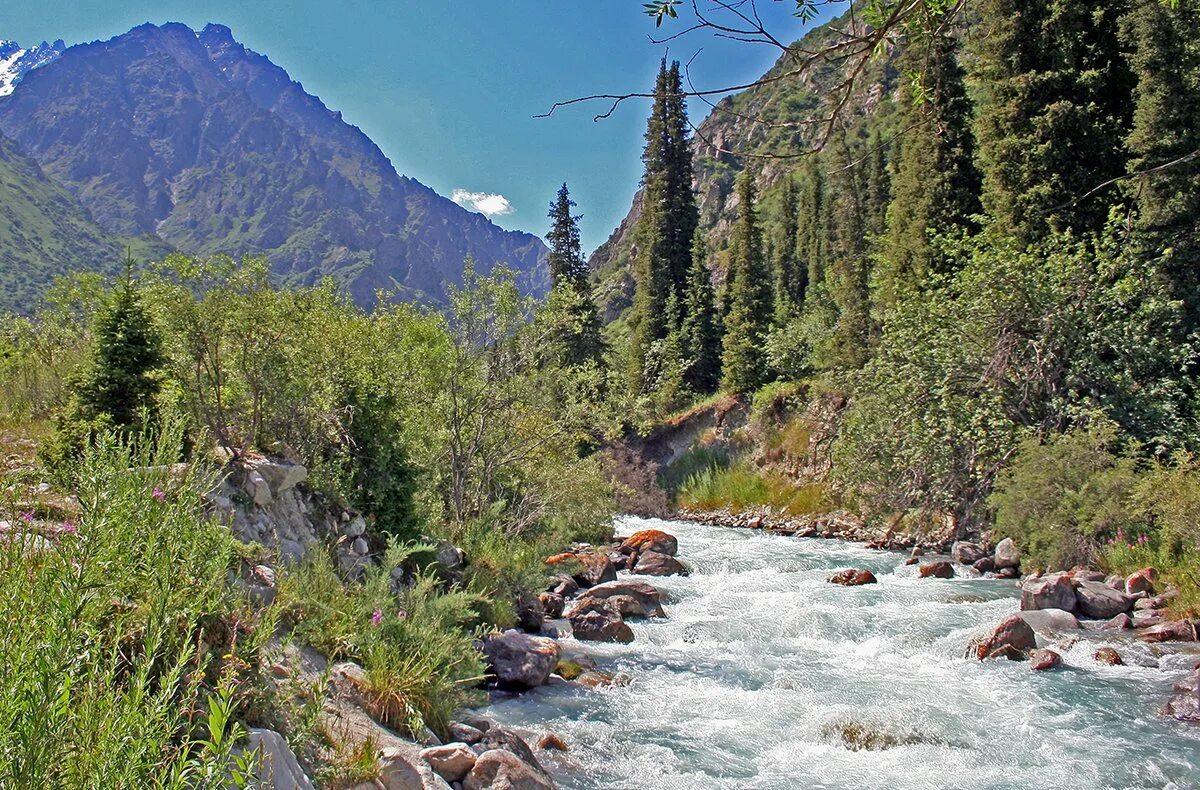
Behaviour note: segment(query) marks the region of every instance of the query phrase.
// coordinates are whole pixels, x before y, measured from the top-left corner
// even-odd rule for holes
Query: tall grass
[[[262,623],[228,585],[227,576],[235,557],[229,532],[203,515],[199,474],[193,468],[172,476],[170,462],[177,459],[179,432],[167,429],[159,442],[142,441],[140,450],[103,436],[85,453],[73,475],[78,481],[78,515],[48,524],[17,506],[23,480],[4,480],[7,520],[0,542],[0,787],[139,787],[195,785],[203,776],[224,775],[236,729],[231,713],[241,685],[258,664],[257,655],[272,624]]]
[[[780,474],[759,469],[746,460],[740,460],[727,467],[710,467],[695,474],[686,480],[677,494],[677,503],[682,507],[700,510],[728,509],[735,513],[757,506],[770,506],[792,516],[797,516],[826,512],[835,507],[824,486],[817,484],[799,486]]]

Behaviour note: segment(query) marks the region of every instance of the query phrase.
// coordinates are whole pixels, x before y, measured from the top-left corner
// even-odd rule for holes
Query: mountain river
[[[1139,643],[1123,635],[1105,634],[1103,640],[1050,638],[1065,660],[1059,670],[1035,674],[1026,662],[981,662],[963,657],[970,638],[1019,608],[1013,581],[959,578],[948,580],[920,579],[902,555],[831,540],[805,539],[681,522],[622,518],[618,535],[654,526],[679,537],[679,557],[693,569],[689,577],[646,579],[668,593],[667,619],[631,623],[636,639],[629,645],[563,642],[591,654],[602,670],[626,676],[630,683],[591,690],[560,682],[492,705],[486,713],[503,724],[560,734],[570,751],[543,760],[562,788],[700,789],[709,788],[1200,788],[1200,730],[1157,715],[1177,681],[1200,656]],[[870,568],[880,581],[874,585],[843,587],[827,583],[832,571],[848,567]],[[1100,643],[1114,645],[1128,666],[1104,666],[1091,657]]]

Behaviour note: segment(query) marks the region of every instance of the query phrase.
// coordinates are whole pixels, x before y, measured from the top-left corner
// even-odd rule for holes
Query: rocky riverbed
[[[604,681],[586,684],[554,679],[530,692],[497,698],[485,715],[526,735],[564,748],[539,750],[539,760],[560,786],[569,788],[1012,787],[1192,787],[1200,773],[1200,727],[1173,718],[1196,692],[1199,648],[1194,642],[1148,642],[1127,629],[1101,628],[1101,621],[1068,615],[1083,628],[1069,628],[1043,613],[997,629],[1021,609],[1021,589],[1013,579],[986,578],[976,569],[947,557],[953,578],[920,577],[921,562],[907,565],[908,554],[876,551],[851,543],[677,522],[630,519],[619,524],[622,536],[654,527],[677,538],[677,546],[629,547],[600,559],[558,558],[602,594],[573,591],[566,572],[559,592],[570,625],[587,615],[622,624],[602,641],[556,640],[561,657]],[[642,548],[681,563],[671,575],[646,577],[639,570],[664,568],[656,558],[642,565]],[[980,644],[1000,653],[1037,651],[1033,661],[978,661]],[[665,594],[656,600],[616,590],[629,581],[651,583]],[[1071,587],[1111,606],[1137,604],[1081,585]],[[1054,671],[1030,671],[1038,663]]]

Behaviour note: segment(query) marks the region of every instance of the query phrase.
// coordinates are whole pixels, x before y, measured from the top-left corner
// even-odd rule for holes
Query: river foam
[[[669,593],[668,619],[632,624],[636,639],[629,645],[587,643],[586,648],[604,670],[631,677],[629,685],[588,690],[562,683],[492,705],[486,713],[500,722],[534,731],[555,731],[571,746],[567,755],[543,759],[563,788],[635,788],[639,790],[696,790],[700,788],[1087,788],[1200,787],[1200,731],[1155,715],[1196,656],[1166,656],[1121,636],[1107,637],[1129,665],[1105,666],[1092,659],[1097,642],[1059,643],[1065,666],[1059,672],[1033,673],[1025,662],[981,662],[963,656],[970,638],[1018,609],[1015,583],[977,579],[920,580],[899,554],[872,551],[858,545],[677,522],[623,518],[618,525],[619,535],[654,526],[676,535],[692,576],[647,579]],[[880,583],[848,588],[827,583],[832,570],[853,566],[872,569]]]

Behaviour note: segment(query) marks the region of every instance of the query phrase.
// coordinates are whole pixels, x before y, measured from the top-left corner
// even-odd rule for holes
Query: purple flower
[[[27,523],[33,522],[34,518],[34,513],[27,511],[19,514],[21,519]]]
[[[165,493],[159,486],[155,486],[152,492],[152,496],[156,501],[161,502],[165,501]]]
[[[73,535],[78,532],[78,527],[72,520],[68,519],[60,526],[60,532],[64,534]]]
[[[397,611],[397,618],[400,620],[406,620],[408,615],[406,611],[401,609]]]
[[[1148,542],[1148,537],[1145,533],[1141,533],[1143,534],[1139,535],[1138,542],[1139,545],[1146,545]]]
[[[382,623],[383,619],[383,614],[381,610],[375,609],[371,617],[371,621],[374,626],[378,626]]]

